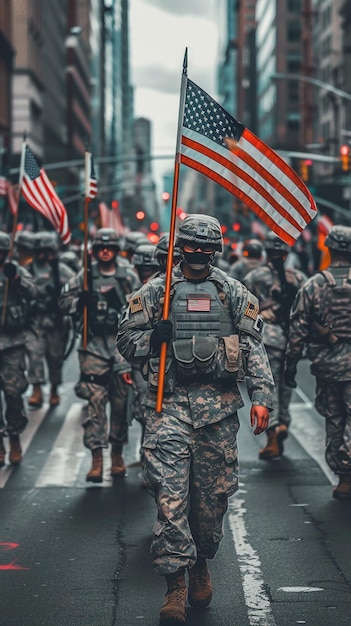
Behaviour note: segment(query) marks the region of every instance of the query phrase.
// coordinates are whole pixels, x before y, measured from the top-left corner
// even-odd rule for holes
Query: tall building
[[[12,4],[7,0],[0,0],[0,91],[1,95],[0,102],[0,151],[9,150],[11,143],[12,121],[11,110],[12,112],[11,101],[11,86],[13,65],[14,51],[12,43],[11,21]],[[4,157],[4,152],[1,152],[0,157],[2,162]]]

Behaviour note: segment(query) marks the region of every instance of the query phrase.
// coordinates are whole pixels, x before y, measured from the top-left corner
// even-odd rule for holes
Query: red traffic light
[[[348,156],[350,152],[350,146],[346,145],[342,145],[340,148],[340,152],[341,156]]]

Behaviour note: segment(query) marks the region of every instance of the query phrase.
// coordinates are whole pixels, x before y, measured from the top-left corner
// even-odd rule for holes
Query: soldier
[[[123,247],[121,247],[120,254],[121,257],[126,259],[130,262],[135,251],[138,246],[142,244],[148,244],[150,243],[146,236],[143,232],[139,231],[130,231],[125,235]]]
[[[236,279],[242,282],[245,276],[252,270],[261,265],[262,261],[263,244],[257,239],[250,239],[244,242],[242,252],[242,258],[238,260],[230,266],[228,273],[231,277]]]
[[[19,265],[23,267],[31,266],[33,260],[35,245],[35,233],[28,231],[17,231],[15,235],[15,250],[14,259],[18,261]]]
[[[158,261],[155,256],[155,245],[150,243],[138,245],[133,255],[131,260],[132,266],[134,266],[140,280],[141,284],[145,284],[155,272],[159,269],[159,265]]]
[[[170,320],[162,320],[162,305],[165,289],[165,274],[153,278],[134,293],[121,324],[117,339],[118,348],[128,361],[142,368],[148,379],[148,390],[144,399],[145,433],[143,443],[144,478],[157,503],[158,513],[151,550],[155,572],[166,577],[167,587],[165,601],[160,613],[160,624],[184,623],[186,594],[185,570],[189,569],[188,601],[193,607],[205,607],[211,602],[212,586],[206,560],[215,557],[222,535],[222,524],[229,497],[238,489],[237,434],[239,426],[237,410],[244,405],[236,382],[247,377],[248,389],[252,404],[250,418],[256,434],[262,433],[268,424],[273,382],[267,356],[261,340],[262,322],[258,316],[258,301],[243,285],[212,265],[215,254],[222,251],[223,243],[221,228],[218,219],[203,215],[188,215],[180,225],[176,241],[183,259],[172,271]],[[163,408],[161,413],[155,412],[160,347],[163,342],[168,343]]]
[[[95,259],[89,271],[89,291],[84,290],[84,273],[83,269],[65,285],[59,300],[63,312],[72,316],[81,321],[84,307],[88,307],[89,330],[87,348],[79,350],[80,379],[75,389],[78,396],[88,400],[87,415],[83,424],[84,432],[84,445],[92,452],[92,466],[86,477],[87,482],[101,483],[103,479],[103,459],[102,450],[112,443],[112,457],[111,475],[117,477],[125,476],[126,468],[122,454],[123,445],[127,442],[128,425],[126,416],[128,387],[130,383],[130,366],[121,356],[116,348],[115,341],[119,318],[126,305],[126,298],[138,285],[135,273],[129,268],[118,263],[119,237],[113,229],[104,228],[97,230],[92,245],[92,253]],[[108,401],[111,407],[110,426],[108,429],[106,409]]]
[[[155,255],[159,265],[159,271],[164,274],[166,271],[167,260],[169,248],[169,233],[164,233],[160,238],[156,246]],[[181,259],[181,255],[179,249],[174,245],[173,252],[173,266],[177,265]]]
[[[16,465],[22,461],[22,451],[20,441],[20,435],[24,430],[28,421],[25,411],[22,395],[27,388],[28,384],[25,374],[24,332],[28,319],[29,302],[36,297],[37,291],[34,282],[26,270],[13,262],[6,262],[6,257],[10,249],[10,238],[8,234],[1,232],[0,237],[0,313],[1,317],[0,332],[0,385],[6,401],[6,413],[4,417],[1,405],[0,408],[0,467],[4,466],[6,451],[4,445],[3,438],[9,435],[10,449],[9,459],[11,464]]]
[[[33,262],[31,266],[34,279],[38,289],[38,296],[32,309],[35,335],[34,342],[30,347],[32,358],[29,359],[28,380],[33,385],[32,394],[28,400],[29,407],[42,407],[43,399],[41,386],[46,383],[45,366],[45,360],[47,364],[49,379],[51,385],[49,402],[52,407],[57,406],[60,400],[57,390],[62,381],[62,371],[64,356],[69,334],[69,320],[64,318],[58,305],[58,299],[62,286],[75,274],[68,266],[58,260],[59,243],[55,232],[41,231],[35,235],[35,252]]]
[[[325,241],[331,256],[331,266],[326,270],[320,271],[310,278],[300,290],[292,310],[288,345],[286,356],[286,382],[291,388],[296,387],[295,379],[297,363],[302,356],[303,348],[307,345],[307,356],[311,362],[311,372],[316,378],[315,405],[318,412],[326,418],[326,462],[339,478],[339,484],[333,489],[333,497],[340,500],[351,500],[351,329],[350,325],[351,311],[351,227],[337,225],[332,227]]]
[[[290,420],[289,406],[293,390],[285,384],[284,375],[285,352],[287,343],[290,309],[297,291],[307,279],[303,273],[294,269],[285,270],[284,264],[290,247],[272,232],[268,232],[264,246],[268,261],[263,265],[252,270],[245,276],[244,283],[250,291],[256,295],[260,304],[260,313],[264,322],[263,341],[266,348],[275,384],[273,410],[270,416],[270,422],[267,431],[267,443],[259,452],[259,458],[263,460],[270,460],[281,456],[283,452],[283,442],[287,438]]]

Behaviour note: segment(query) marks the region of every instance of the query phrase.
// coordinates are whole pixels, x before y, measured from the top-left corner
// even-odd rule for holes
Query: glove
[[[286,368],[284,373],[285,383],[288,387],[292,388],[296,388],[297,386],[295,379],[297,372],[297,370],[296,366],[291,366]]]
[[[173,325],[170,320],[160,320],[155,327],[151,335],[150,343],[153,350],[159,351],[162,343],[169,343],[172,335]]]
[[[6,278],[11,279],[13,279],[18,275],[17,268],[16,264],[10,261],[8,261],[4,264],[3,268],[3,272]]]
[[[90,306],[94,305],[97,299],[97,294],[92,293],[88,291],[82,291],[78,297],[77,304],[77,311],[82,312],[85,306]]]

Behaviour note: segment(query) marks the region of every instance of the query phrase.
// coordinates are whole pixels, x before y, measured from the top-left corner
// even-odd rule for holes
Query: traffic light
[[[309,169],[312,165],[312,161],[309,159],[304,159],[299,161],[299,174],[301,178],[304,182],[308,182],[310,173]]]
[[[340,157],[341,161],[342,171],[349,171],[350,167],[350,146],[349,146],[345,144],[340,147]]]

